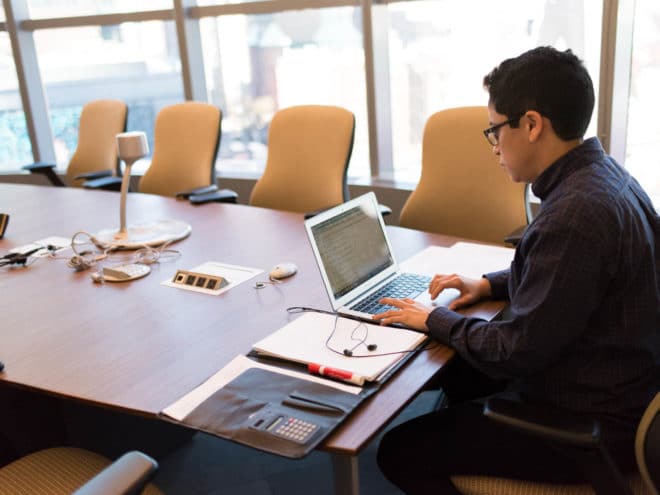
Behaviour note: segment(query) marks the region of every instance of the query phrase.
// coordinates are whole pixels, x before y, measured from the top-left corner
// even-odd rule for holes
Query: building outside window
[[[353,6],[313,10],[292,11],[260,15],[231,15],[201,19],[201,27],[206,83],[210,101],[223,109],[223,131],[218,168],[224,171],[261,173],[265,165],[268,126],[273,115],[277,110],[290,106],[308,104],[337,105],[349,110],[356,115],[355,143],[349,169],[349,177],[369,176],[369,158],[364,57],[359,10]]]
[[[589,0],[504,0],[494,9],[491,1],[481,0],[466,2],[455,0],[423,0],[388,4],[392,134],[395,178],[404,182],[415,183],[419,180],[423,129],[427,119],[435,112],[456,106],[487,105],[487,95],[482,86],[483,76],[503,60],[540,45],[552,45],[559,49],[570,48],[584,60],[598,90],[602,9],[602,2]],[[595,135],[597,114],[593,115],[588,134]]]
[[[349,179],[366,180],[372,175],[369,147],[379,145],[378,177],[412,188],[420,176],[423,129],[427,119],[437,111],[458,106],[486,104],[487,93],[482,88],[482,77],[501,61],[540,44],[571,49],[584,60],[598,92],[604,0],[503,0],[495,10],[487,0],[447,0],[367,1],[350,6],[326,1],[321,7],[308,0],[300,0],[300,10],[276,1],[198,0],[199,7],[230,6],[228,13],[201,14],[199,21],[202,67],[192,66],[190,72],[182,73],[173,0],[139,2],[140,13],[161,12],[154,17],[174,19],[122,22],[121,15],[135,13],[134,0],[27,0],[30,18],[46,21],[33,30],[37,60],[49,110],[54,150],[60,167],[65,167],[76,145],[79,114],[84,103],[95,98],[119,98],[129,103],[129,130],[145,130],[152,140],[154,118],[163,106],[184,101],[183,77],[203,79],[207,100],[223,110],[223,133],[217,169],[228,175],[258,177],[266,163],[268,126],[275,111],[292,105],[319,104],[344,106],[356,115],[355,146],[349,169]],[[660,98],[656,89],[660,80],[660,5],[653,0],[636,0],[625,158],[624,164],[651,194],[660,199],[660,168],[656,164],[660,149],[660,132],[654,120],[660,111]],[[8,32],[0,29],[0,171],[12,171],[33,160]],[[375,73],[374,87],[367,87],[369,63],[364,51],[363,8],[371,10],[375,65],[387,70]],[[65,27],[48,26],[48,20],[95,15],[118,15],[118,24]],[[375,94],[377,119],[368,113],[368,95]],[[595,136],[598,116],[595,112],[586,136]],[[32,120],[42,126],[43,115],[32,115]],[[389,115],[388,125],[382,126],[381,115]],[[4,23],[5,11],[0,8],[0,23]],[[379,89],[385,83],[385,98]],[[392,151],[383,155],[381,147]]]
[[[21,101],[13,58],[10,40],[7,31],[0,31],[0,172],[14,170],[24,164],[33,162],[32,151]],[[5,22],[4,8],[0,7],[0,22]]]
[[[34,34],[37,56],[48,101],[55,148],[58,165],[65,168],[76,146],[79,115],[84,103],[93,99],[112,98],[125,101],[129,105],[128,129],[146,131],[153,149],[153,124],[157,113],[164,106],[183,101],[183,90],[174,22],[149,21],[108,26],[86,26],[82,27],[38,30]]]

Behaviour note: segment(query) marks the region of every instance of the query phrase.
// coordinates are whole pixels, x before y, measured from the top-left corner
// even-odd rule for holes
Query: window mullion
[[[605,150],[621,163],[625,162],[625,154],[631,67],[634,8],[634,0],[604,0],[603,7],[600,84],[598,108],[598,136],[602,143]]]
[[[199,20],[188,17],[188,10],[196,4],[196,0],[174,0],[175,18],[183,84],[184,88],[184,95],[186,100],[201,101],[207,101],[207,92],[204,71],[202,48]]]
[[[635,4],[635,0],[618,0],[617,26],[616,33],[616,44],[614,58],[612,93],[612,118],[610,124],[610,154],[621,163],[625,163],[628,121],[628,109],[630,93],[630,86],[632,65],[633,31]]]
[[[362,0],[362,13],[365,66],[365,75],[367,100],[369,140],[371,173],[372,177],[386,176],[391,177],[393,173],[390,83],[387,14],[386,5],[375,5],[372,0]]]

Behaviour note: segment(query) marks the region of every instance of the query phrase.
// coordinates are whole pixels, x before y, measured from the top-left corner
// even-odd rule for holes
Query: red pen
[[[329,377],[352,383],[356,385],[362,386],[364,385],[365,377],[357,375],[349,371],[336,368],[329,367],[314,363],[308,363],[308,371],[311,373]]]

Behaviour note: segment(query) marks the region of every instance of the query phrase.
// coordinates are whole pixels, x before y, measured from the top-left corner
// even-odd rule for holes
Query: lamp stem
[[[129,186],[131,175],[131,168],[135,160],[125,160],[125,168],[122,180],[120,197],[120,229],[115,235],[115,239],[126,239],[128,235],[126,223],[126,205]]]

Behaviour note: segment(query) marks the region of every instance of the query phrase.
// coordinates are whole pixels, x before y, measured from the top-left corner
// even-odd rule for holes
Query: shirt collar
[[[605,153],[597,137],[593,137],[588,139],[562,156],[545,170],[539,176],[532,184],[532,192],[543,201],[555,187],[567,177],[588,165],[605,157]]]

